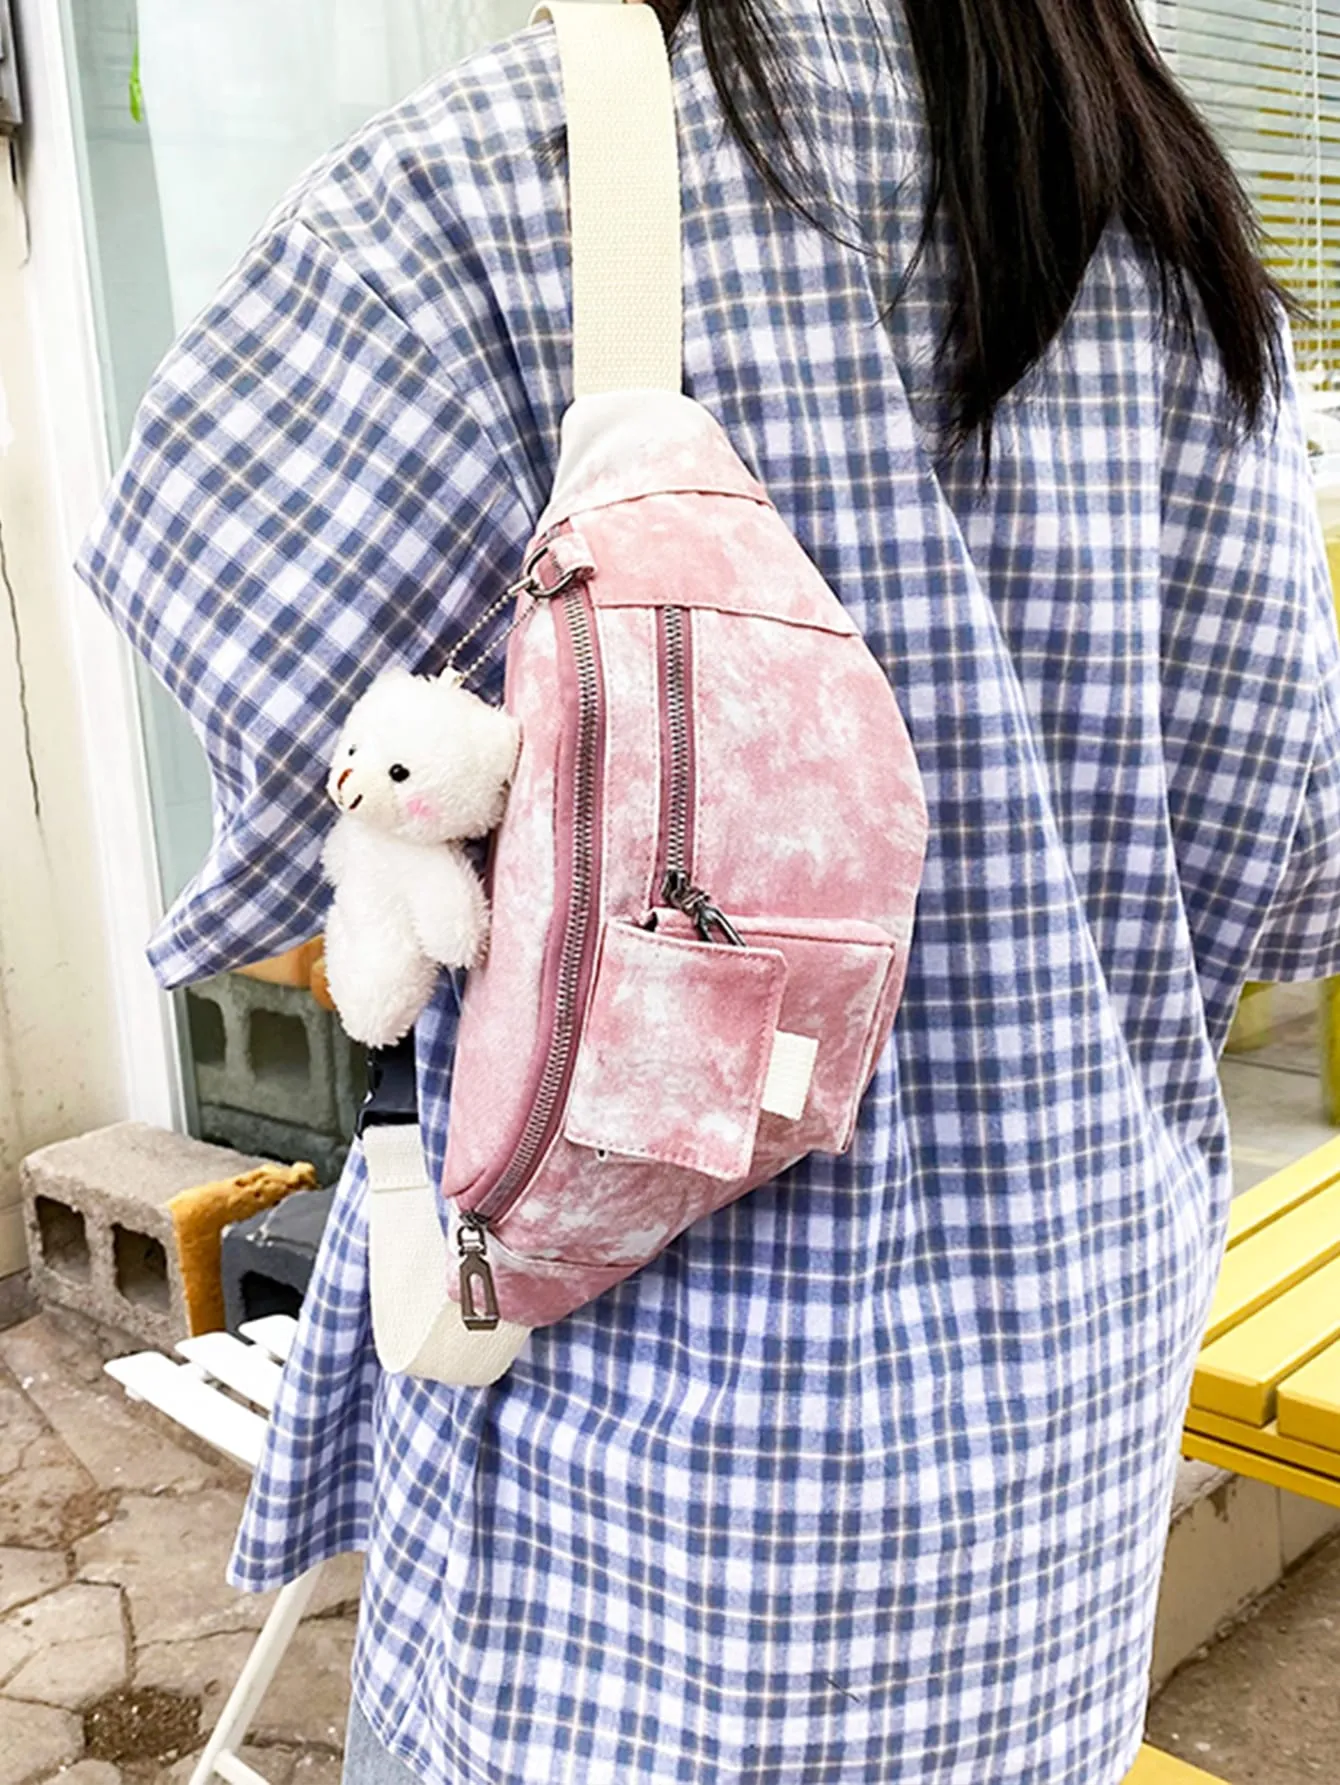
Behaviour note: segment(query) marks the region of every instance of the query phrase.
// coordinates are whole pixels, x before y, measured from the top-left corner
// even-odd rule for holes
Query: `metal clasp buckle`
[[[537,599],[550,599],[564,592],[575,584],[589,580],[597,571],[594,559],[584,539],[577,532],[567,532],[539,542],[528,555],[523,565],[522,586]]]

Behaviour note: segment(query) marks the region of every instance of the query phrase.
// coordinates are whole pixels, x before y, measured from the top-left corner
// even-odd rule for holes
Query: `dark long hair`
[[[1048,347],[1063,325],[1104,227],[1119,217],[1152,261],[1169,325],[1190,334],[1192,289],[1198,294],[1221,357],[1231,422],[1250,429],[1279,391],[1279,308],[1295,308],[1261,264],[1259,232],[1249,201],[1212,134],[1165,67],[1132,0],[881,0],[904,9],[925,100],[932,161],[920,252],[925,252],[938,219],[947,226],[952,244],[949,314],[939,364],[949,406],[951,449],[977,436],[988,455],[995,409]],[[693,0],[710,71],[729,125],[767,186],[784,202],[820,222],[796,145],[805,123],[788,104],[788,76],[767,0]],[[686,0],[652,0],[668,32],[686,9]]]

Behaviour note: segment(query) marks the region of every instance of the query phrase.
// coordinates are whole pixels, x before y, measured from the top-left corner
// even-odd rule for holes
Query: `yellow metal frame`
[[[1335,1507],[1340,1508],[1340,1482],[1276,1459],[1259,1451],[1249,1451],[1237,1442],[1221,1442],[1188,1429],[1184,1432],[1183,1455],[1189,1459],[1203,1461]]]
[[[1209,1462],[1333,1506],[1340,1507],[1340,1453],[1280,1435],[1275,1421],[1257,1429],[1192,1408],[1183,1435],[1183,1454],[1189,1458]]]

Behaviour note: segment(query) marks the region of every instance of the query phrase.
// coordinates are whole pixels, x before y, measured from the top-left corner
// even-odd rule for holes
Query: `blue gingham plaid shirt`
[[[640,1274],[533,1340],[498,1386],[456,1390],[379,1372],[368,1330],[364,1177],[356,1154],[341,1187],[231,1565],[237,1583],[261,1589],[351,1545],[369,1552],[354,1685],[376,1734],[425,1779],[458,1785],[1116,1785],[1136,1753],[1180,1414],[1218,1261],[1229,1189],[1228,1133],[1215,1067],[1242,981],[1340,973],[1340,658],[1295,400],[1251,439],[1224,430],[1214,345],[1165,337],[1148,268],[1117,229],[1103,241],[1061,339],[1000,412],[991,471],[937,462],[933,356],[945,295],[933,254],[883,322],[917,235],[927,161],[908,46],[878,52],[863,0],[796,0],[778,18],[809,140],[800,153],[843,242],[775,206],[724,130],[691,15],[674,51],[685,211],[686,385],[722,422],[886,664],[919,753],[933,828],[905,1002],[849,1157],[819,1157],[692,1229]],[[551,30],[539,26],[433,83],[326,160],[271,219],[218,299],[178,343],[148,391],[129,454],[81,562],[88,583],[191,715],[212,759],[217,805],[213,853],[151,945],[163,981],[177,984],[302,941],[322,922],[323,762],[350,701],[389,662],[431,671],[508,578],[548,492],[570,379],[562,116]],[[420,1029],[422,1121],[434,1165],[444,1149],[455,1002],[447,983]]]

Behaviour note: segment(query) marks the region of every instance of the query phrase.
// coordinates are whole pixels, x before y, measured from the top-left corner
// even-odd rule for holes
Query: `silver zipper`
[[[682,875],[687,885],[689,879],[688,838],[691,794],[690,775],[691,736],[687,694],[687,655],[684,610],[669,606],[659,611],[664,668],[664,689],[668,742],[668,757],[666,790],[667,810],[663,879],[672,874]]]
[[[743,946],[743,939],[704,889],[693,884],[688,845],[689,821],[693,792],[692,735],[688,696],[688,617],[682,608],[668,607],[660,610],[659,620],[665,667],[663,681],[669,750],[666,798],[665,848],[661,882],[661,901],[689,917],[703,942],[719,938],[734,946]]]
[[[578,731],[575,755],[573,847],[571,866],[571,894],[557,980],[554,1031],[541,1082],[516,1151],[501,1177],[472,1210],[479,1228],[504,1214],[522,1190],[550,1139],[572,1067],[577,1028],[576,998],[594,929],[595,884],[595,792],[602,728],[600,677],[587,599],[580,585],[564,594],[562,610],[569,632],[578,682]]]

